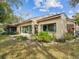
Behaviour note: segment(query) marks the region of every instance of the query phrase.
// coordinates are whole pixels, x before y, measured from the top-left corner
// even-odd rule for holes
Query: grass
[[[0,40],[6,39],[7,37],[7,35],[0,35]]]
[[[0,43],[9,39],[9,36],[7,35],[0,35]]]
[[[5,38],[3,35],[1,40],[5,40],[3,41],[4,42],[0,41],[0,59],[79,59],[79,42],[78,41],[73,43],[62,43],[51,45],[53,44],[46,44],[38,42],[35,41],[35,42],[27,40],[28,41],[23,41],[19,42],[15,40],[11,40],[7,38],[9,38],[9,36],[5,36]],[[1,35],[0,37],[1,39]]]
[[[79,59],[79,41],[76,42],[68,43],[61,44],[57,46],[55,45],[56,48],[67,55],[69,55],[73,56],[74,59]]]

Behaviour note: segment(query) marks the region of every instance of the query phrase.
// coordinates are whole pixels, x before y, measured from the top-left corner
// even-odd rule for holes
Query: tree
[[[12,20],[14,20],[13,16],[14,18],[13,11],[11,8],[14,4],[17,8],[22,5],[22,0],[0,0],[0,23],[6,23],[4,22],[9,23],[11,23]]]
[[[0,2],[0,23],[4,23],[4,20],[6,22],[10,20],[11,19],[9,19],[12,13],[12,11],[9,5],[5,2]]]
[[[17,8],[23,4],[23,0],[6,0],[6,1],[10,6],[14,6],[14,4]],[[25,1],[26,0],[24,0],[24,1]]]
[[[21,6],[24,3],[22,2],[23,0],[0,0],[0,2],[5,2],[8,3],[11,6],[15,5],[17,7]],[[24,0],[25,1],[25,0]]]
[[[69,0],[70,5],[73,7],[75,7],[79,2],[79,0]]]
[[[79,0],[69,0],[69,2],[72,7],[76,7],[76,6],[79,2]],[[75,21],[78,25],[79,23],[79,13],[76,13],[75,17]]]
[[[12,18],[13,21],[9,23],[18,23],[23,20],[22,19],[22,18],[18,16],[14,15]]]
[[[75,17],[75,21],[78,25],[79,23],[79,13],[76,13]]]

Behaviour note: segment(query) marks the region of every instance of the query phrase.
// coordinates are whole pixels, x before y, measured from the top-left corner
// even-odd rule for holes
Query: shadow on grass
[[[18,42],[14,40],[8,40],[0,43],[0,48],[4,48],[11,45],[14,45]]]
[[[79,50],[76,52],[77,49],[79,49],[79,42],[76,42],[68,43],[67,42],[61,45],[54,45],[56,49],[60,51],[61,53],[62,51],[65,55],[70,56],[71,56],[75,59],[78,59],[79,57],[78,58],[79,54],[79,52],[78,54]]]
[[[35,41],[33,42],[32,40],[26,40],[26,41],[23,41],[18,43],[22,43],[24,47],[23,49],[26,50],[27,52],[25,52],[25,55],[23,59],[26,58],[26,59],[29,59],[27,57],[33,56],[30,59],[37,59],[36,55],[37,56],[37,54],[39,54],[40,53],[42,56],[45,57],[45,59],[57,59],[55,56],[52,55],[49,51],[48,48],[45,47],[43,44],[43,43],[40,43],[41,42]],[[65,54],[68,55],[69,54],[69,51],[74,51],[72,50],[72,47],[69,47],[75,44],[75,43],[72,44],[53,45],[53,49],[54,47],[59,51],[63,52]],[[4,42],[0,43],[0,48],[5,48],[10,46],[13,47],[17,45],[18,41],[15,40],[8,40],[8,41],[4,41]],[[21,52],[23,50],[19,49],[19,48],[22,48],[22,47],[19,47],[17,50],[17,47],[16,48],[10,49],[10,51],[6,53],[5,53],[3,55],[1,55],[1,57],[2,59],[5,59],[5,56],[8,55],[9,53],[17,54],[15,52],[17,52],[18,51]],[[21,53],[20,56],[17,57],[21,57],[22,55]],[[79,45],[79,43],[76,43],[77,45]],[[14,49],[16,49],[14,50]],[[40,56],[38,55],[38,56]],[[78,46],[79,47],[79,46]],[[49,48],[50,49],[50,48]],[[16,50],[16,51],[15,51]],[[53,53],[53,52],[52,52]],[[18,59],[18,58],[17,58]]]
[[[18,43],[16,40],[8,40],[0,43],[0,48],[4,48],[5,49],[10,46],[11,47],[9,51],[7,49],[6,52],[1,55],[0,56],[1,59],[6,59],[5,56],[9,54],[11,51],[12,47]]]
[[[21,42],[22,43],[23,43],[25,51],[26,50],[27,51],[25,55],[27,55],[23,57],[27,59],[27,57],[30,57],[32,55],[31,59],[37,59],[36,55],[39,54],[39,53],[44,57],[46,58],[44,59],[58,59],[50,53],[48,49],[46,49],[46,47],[41,43],[36,41],[34,42],[30,40],[25,41]],[[15,44],[16,46],[18,42],[15,40],[9,40],[7,41],[6,41],[2,43],[0,43],[0,47],[3,48],[8,47],[9,46],[14,47]],[[6,56],[10,53],[15,53],[16,51],[15,52],[12,48],[9,52],[5,53],[1,56],[2,59],[6,59]],[[21,52],[22,51],[18,49],[17,51]],[[21,56],[20,54],[19,58]],[[21,48],[21,47],[20,46],[20,48]],[[52,51],[52,53],[53,53],[53,52]],[[40,55],[38,55],[38,56],[39,56]]]
[[[58,59],[52,55],[43,45],[43,44],[41,45],[42,44],[36,41],[35,44],[31,44],[32,43],[31,41],[29,43],[28,42],[25,43],[27,44],[29,49],[28,50],[29,51],[27,56],[29,56],[30,54],[35,54],[36,55],[36,53],[35,50],[38,51],[39,54],[39,52],[42,53],[42,55],[44,55],[46,59]],[[33,48],[35,48],[33,49]],[[34,49],[36,49],[34,50]],[[53,52],[52,52],[53,53]],[[35,59],[36,59],[36,58]]]

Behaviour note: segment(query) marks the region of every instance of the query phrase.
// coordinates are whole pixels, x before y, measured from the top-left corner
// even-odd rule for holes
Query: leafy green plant
[[[51,35],[47,32],[39,32],[38,35],[35,36],[38,41],[49,42],[55,39],[54,33],[53,35]]]
[[[16,39],[19,41],[24,41],[28,39],[27,37],[20,36],[16,36]]]
[[[0,33],[4,31],[4,29],[2,28],[0,28]]]
[[[38,35],[34,34],[33,36],[32,34],[32,40],[36,41],[38,39]]]
[[[75,36],[73,34],[69,33],[65,33],[64,35],[64,39],[67,40],[71,40],[75,38]]]

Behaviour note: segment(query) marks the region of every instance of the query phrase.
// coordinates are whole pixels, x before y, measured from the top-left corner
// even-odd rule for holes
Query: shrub
[[[17,33],[15,32],[8,32],[8,35],[15,35]]]
[[[1,55],[0,54],[0,59],[3,59]]]
[[[67,40],[71,40],[75,38],[75,36],[73,34],[69,33],[65,33],[64,35],[64,39]]]
[[[35,36],[38,41],[49,42],[53,40],[54,39],[55,39],[54,33],[53,35],[49,35],[49,33],[47,32],[39,32],[38,35]]]
[[[60,42],[64,43],[66,40],[62,38],[60,39],[56,39],[55,42]]]
[[[32,38],[35,42],[38,38],[38,35],[34,34],[36,35],[32,35]]]
[[[27,37],[20,36],[16,36],[16,39],[19,41],[23,41],[27,40]]]
[[[1,35],[14,35],[18,33],[14,32],[9,32],[5,31],[1,33],[0,34]]]
[[[7,35],[9,34],[5,31],[1,33],[0,34],[1,35]]]
[[[0,34],[5,31],[4,30],[3,28],[0,28]]]

